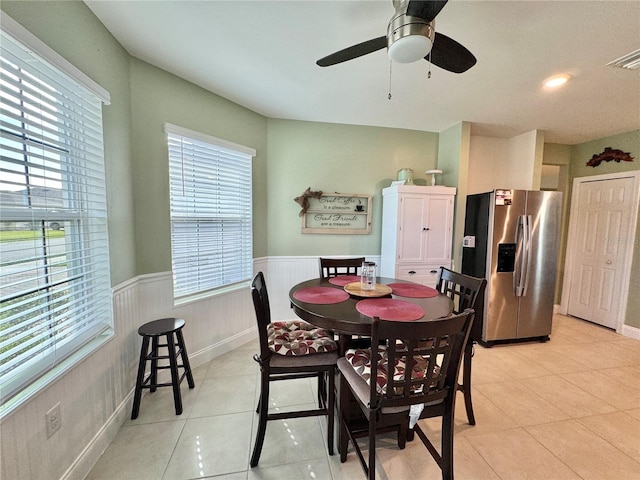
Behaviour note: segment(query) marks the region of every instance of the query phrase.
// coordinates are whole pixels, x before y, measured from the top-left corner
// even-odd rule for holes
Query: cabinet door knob
[[[431,270],[430,272],[431,274],[435,274],[439,272],[436,270]]]
[[[409,275],[413,275],[417,273],[416,272],[412,270],[408,272]]]
[[[428,227],[424,227],[423,230],[424,231],[429,231],[429,228]]]

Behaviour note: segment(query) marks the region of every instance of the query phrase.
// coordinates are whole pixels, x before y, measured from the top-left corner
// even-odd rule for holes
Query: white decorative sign
[[[302,218],[302,233],[339,234],[369,234],[371,230],[371,216],[372,196],[356,194],[324,194],[319,198],[309,198],[309,207]]]

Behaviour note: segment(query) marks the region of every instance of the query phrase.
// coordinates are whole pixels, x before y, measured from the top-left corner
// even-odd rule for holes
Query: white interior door
[[[617,328],[620,316],[621,298],[626,298],[628,276],[624,271],[631,262],[629,243],[633,241],[636,210],[635,201],[635,177],[587,181],[580,183],[571,207],[572,215],[577,215],[573,235],[568,244],[571,251],[570,281],[568,307],[568,314],[612,328]]]

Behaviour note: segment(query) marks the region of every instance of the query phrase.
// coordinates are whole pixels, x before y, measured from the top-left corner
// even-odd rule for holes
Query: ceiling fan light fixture
[[[388,48],[388,55],[391,60],[398,63],[411,63],[419,60],[425,57],[431,49],[432,45],[430,38],[422,35],[408,35],[395,40]]]

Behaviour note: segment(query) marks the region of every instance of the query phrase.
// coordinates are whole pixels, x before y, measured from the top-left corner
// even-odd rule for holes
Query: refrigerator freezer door
[[[561,204],[562,194],[558,192],[548,192],[528,191],[527,197],[526,213],[531,216],[530,261],[530,266],[528,274],[528,288],[525,296],[520,297],[519,314],[519,319],[516,338],[523,338],[547,336],[551,333],[556,276],[557,249],[561,211]]]
[[[489,237],[487,265],[487,277],[488,282],[486,296],[487,300],[486,305],[482,339],[487,342],[517,338],[519,298],[514,295],[514,274],[513,269],[498,268],[500,258],[505,256],[511,250],[516,240],[516,232],[519,217],[525,213],[526,199],[526,191],[512,190],[510,196],[510,202],[504,202],[494,195],[491,206],[493,210],[493,224],[489,226]],[[501,261],[501,267],[505,264]]]

